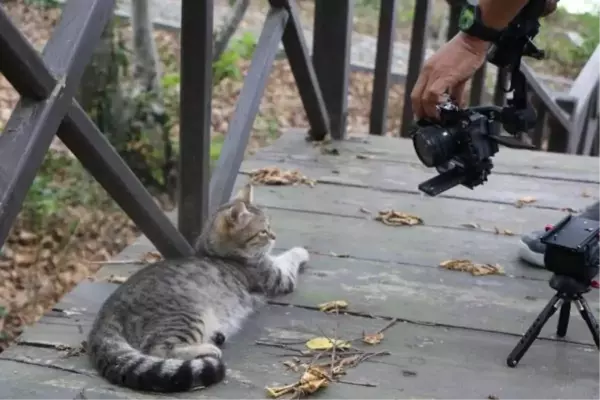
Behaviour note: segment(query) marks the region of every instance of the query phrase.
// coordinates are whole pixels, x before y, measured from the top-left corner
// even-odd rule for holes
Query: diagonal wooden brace
[[[132,219],[166,258],[192,254],[191,247],[155,203],[143,186],[73,98],[86,65],[90,59],[103,30],[113,13],[115,0],[72,0],[64,7],[60,21],[43,51],[41,58],[0,8],[0,70],[20,93],[22,97],[0,136],[0,244],[4,242],[53,138],[56,133]]]

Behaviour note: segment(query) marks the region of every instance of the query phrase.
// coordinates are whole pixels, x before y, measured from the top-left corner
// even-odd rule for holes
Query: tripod
[[[557,328],[557,336],[562,338],[566,335],[568,326],[571,308],[571,302],[575,303],[579,312],[586,323],[593,337],[596,347],[599,347],[599,326],[588,304],[582,295],[590,291],[590,286],[582,283],[568,276],[554,274],[550,280],[549,284],[551,288],[555,289],[557,292],[552,298],[517,344],[506,360],[509,367],[515,367],[537,337],[545,324],[560,306],[560,310]]]

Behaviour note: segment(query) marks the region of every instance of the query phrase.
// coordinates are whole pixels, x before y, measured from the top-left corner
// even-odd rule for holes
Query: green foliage
[[[223,53],[220,58],[213,63],[213,83],[217,84],[223,79],[228,78],[238,80],[242,78],[240,67],[239,63],[243,60],[250,60],[256,48],[257,41],[254,35],[249,32],[245,32],[241,37],[234,40]]]
[[[50,151],[46,156],[25,198],[22,209],[22,216],[34,228],[41,229],[53,220],[60,217],[61,210],[70,207],[82,205],[94,207],[104,204],[112,204],[109,198],[97,183],[90,177],[77,160],[67,155]]]
[[[576,77],[579,72],[591,56],[596,47],[600,42],[600,21],[597,13],[570,14],[560,7],[556,12],[541,20],[540,32],[536,39],[536,43],[546,51],[547,59],[542,61],[542,65],[547,66],[556,73],[568,76],[572,78]],[[577,46],[569,40],[565,33],[570,30],[579,33],[584,40],[582,46]]]

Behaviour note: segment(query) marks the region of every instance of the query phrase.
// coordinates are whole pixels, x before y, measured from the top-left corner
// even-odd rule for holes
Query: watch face
[[[465,6],[467,7],[464,7],[461,13],[459,20],[459,28],[462,30],[466,30],[470,28],[473,24],[475,20],[475,13],[473,7]]]

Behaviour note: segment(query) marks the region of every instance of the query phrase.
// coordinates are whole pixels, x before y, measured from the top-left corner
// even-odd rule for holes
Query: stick
[[[337,379],[336,382],[346,384],[358,386],[371,387],[377,387],[377,385],[375,384],[370,383],[354,382],[353,381],[341,380]]]
[[[301,350],[293,348],[284,344],[277,343],[273,343],[261,341],[255,341],[255,344],[261,346],[272,347],[279,348],[295,352],[304,355],[304,352]]]
[[[399,320],[398,318],[394,318],[387,324],[377,332],[375,333],[378,334],[382,333],[384,332],[395,325]]]

